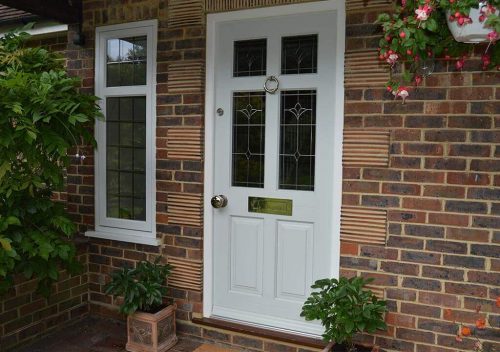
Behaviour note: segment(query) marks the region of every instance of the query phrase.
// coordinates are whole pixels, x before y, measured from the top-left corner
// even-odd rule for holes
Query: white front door
[[[337,234],[332,233],[334,217],[334,166],[336,126],[335,106],[344,102],[336,93],[336,69],[338,59],[336,25],[338,13],[334,11],[317,12],[233,21],[219,23],[215,29],[215,108],[218,112],[214,118],[214,194],[226,196],[227,206],[213,209],[213,300],[212,315],[262,325],[317,335],[322,331],[318,324],[307,322],[300,317],[301,307],[310,293],[310,285],[317,279],[339,275],[331,269],[337,267]],[[266,80],[269,92],[264,91]]]

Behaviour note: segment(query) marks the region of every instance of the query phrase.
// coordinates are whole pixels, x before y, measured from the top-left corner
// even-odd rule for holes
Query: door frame
[[[278,16],[310,13],[335,10],[338,14],[336,33],[338,33],[336,51],[337,55],[335,68],[338,80],[334,82],[337,99],[334,109],[334,142],[332,146],[334,150],[334,168],[332,194],[332,225],[331,232],[333,237],[331,253],[336,260],[332,260],[331,277],[338,277],[340,262],[340,217],[342,186],[342,151],[344,108],[344,64],[345,42],[345,0],[323,0],[321,1],[278,6],[211,14],[207,14],[206,69],[205,104],[205,133],[204,180],[204,248],[203,260],[204,264],[203,287],[203,317],[211,317],[213,308],[213,239],[214,235],[213,226],[213,210],[210,201],[214,191],[214,135],[216,111],[215,100],[215,91],[216,27],[221,22],[255,19]]]

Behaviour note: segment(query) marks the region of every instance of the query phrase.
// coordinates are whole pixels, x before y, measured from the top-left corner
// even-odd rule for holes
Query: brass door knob
[[[228,202],[227,197],[223,195],[216,195],[211,198],[211,205],[215,208],[222,208],[226,206],[227,206]]]

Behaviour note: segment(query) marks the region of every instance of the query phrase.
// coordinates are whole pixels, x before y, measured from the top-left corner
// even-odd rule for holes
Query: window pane
[[[145,97],[126,97],[121,98],[106,98],[106,112],[115,121],[106,123],[106,185],[107,203],[106,208],[108,217],[145,221],[146,177],[145,171],[146,149],[146,140],[145,136],[146,126],[146,111]]]
[[[289,189],[314,191],[315,160],[316,116],[316,90],[301,90],[299,91],[282,91],[281,96],[280,131],[280,156],[279,185],[280,189]]]
[[[286,37],[282,38],[282,74],[296,74],[317,73],[317,47],[318,35],[307,35],[305,36],[300,36]]]
[[[265,140],[265,94],[262,92],[236,92],[233,96],[233,120],[232,175],[232,186],[264,188],[264,162]]]
[[[255,40],[236,41],[234,44],[234,77],[253,76],[257,76],[266,75],[267,45],[267,39],[259,39]]]
[[[146,84],[147,40],[146,36],[137,37],[114,39],[107,40],[107,87],[117,86],[140,85]]]

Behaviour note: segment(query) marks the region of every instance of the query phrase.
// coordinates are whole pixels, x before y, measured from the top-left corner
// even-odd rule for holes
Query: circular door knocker
[[[279,88],[279,83],[278,79],[274,76],[268,76],[264,84],[264,89],[267,93],[272,94],[274,94]],[[274,88],[273,86],[274,84]]]

